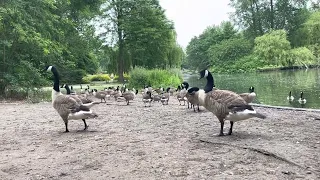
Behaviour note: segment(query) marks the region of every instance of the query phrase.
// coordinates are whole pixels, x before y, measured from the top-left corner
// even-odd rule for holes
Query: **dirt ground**
[[[100,116],[96,119],[86,120],[90,128],[86,131],[81,131],[84,127],[83,122],[74,120],[69,122],[69,133],[63,133],[65,129],[63,122],[50,103],[29,104],[23,103],[0,103],[1,124],[0,131],[0,179],[57,179],[61,180],[68,179],[197,179],[315,179],[320,179],[320,121],[316,119],[320,117],[320,113],[283,110],[256,107],[256,110],[267,115],[267,119],[263,120],[253,118],[248,120],[235,123],[232,136],[217,137],[220,127],[217,118],[211,113],[201,107],[202,112],[196,113],[184,106],[180,106],[175,98],[171,97],[169,104],[164,106],[159,103],[153,103],[151,107],[144,107],[140,95],[127,107],[124,102],[111,100],[106,104],[100,104],[91,108]],[[225,126],[225,132],[229,131],[228,121]]]

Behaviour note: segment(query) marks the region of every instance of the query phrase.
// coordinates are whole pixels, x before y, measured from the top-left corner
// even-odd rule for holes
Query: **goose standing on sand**
[[[132,100],[133,100],[138,92],[136,92],[128,90],[128,91],[123,92],[122,95],[126,101],[127,103],[128,106],[131,99]]]
[[[186,96],[188,88],[189,88],[189,83],[187,82],[183,82],[181,85],[182,88],[178,94],[177,97],[179,97],[178,99],[180,104],[181,100],[182,101],[184,102],[184,106],[185,104],[186,100],[189,108],[189,103]]]
[[[234,92],[226,90],[219,90],[213,89],[214,85],[214,80],[212,74],[207,70],[201,70],[200,73],[200,78],[207,78],[207,83],[204,90],[198,90],[198,94],[199,104],[204,107],[211,112],[217,117],[220,122],[220,131],[219,135],[222,136],[224,135],[223,131],[225,119],[230,121],[230,127],[228,135],[232,135],[233,124],[238,121],[245,120],[254,117],[262,118],[263,120],[266,116],[256,112],[241,96]]]
[[[307,100],[303,97],[304,94],[302,90],[300,93],[300,98],[298,100],[299,103],[302,104],[306,104]]]
[[[52,92],[52,103],[54,108],[59,114],[63,120],[65,124],[66,131],[64,132],[69,132],[68,127],[68,121],[71,120],[78,120],[82,119],[84,123],[85,128],[84,129],[85,131],[88,127],[88,126],[85,119],[94,118],[98,115],[91,111],[89,107],[85,106],[85,104],[80,104],[81,100],[78,98],[74,96],[64,95],[60,92],[59,81],[59,75],[57,69],[53,66],[48,66],[47,65],[46,70],[52,72],[54,76],[54,82]]]
[[[171,95],[170,90],[172,88],[168,87],[166,90],[166,93],[163,93],[161,99],[162,100],[160,100],[163,105],[168,105],[168,101],[170,100],[170,93]]]
[[[145,108],[146,107],[146,103],[149,103],[149,107],[151,107],[152,98],[151,95],[152,95],[150,91],[145,91],[147,92],[143,94],[142,100],[144,104]]]
[[[194,87],[190,88],[187,92],[186,97],[188,101],[188,103],[192,104],[191,105],[191,109],[193,107],[194,112],[196,112],[195,104],[196,106],[197,104],[197,108],[198,112],[200,111],[199,104],[199,100],[198,96],[199,92],[200,89],[197,87]]]
[[[290,91],[289,90],[289,94],[287,98],[288,101],[291,102],[294,100],[294,96],[292,96],[292,92]]]

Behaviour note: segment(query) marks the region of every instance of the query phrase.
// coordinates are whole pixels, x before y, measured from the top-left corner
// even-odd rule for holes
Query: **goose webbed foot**
[[[84,123],[85,127],[84,130],[87,130],[88,129],[88,125],[86,123],[85,119],[82,119]]]

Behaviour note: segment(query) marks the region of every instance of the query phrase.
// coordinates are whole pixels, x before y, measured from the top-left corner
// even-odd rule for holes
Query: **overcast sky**
[[[223,21],[228,20],[228,13],[234,10],[228,6],[229,0],[159,0],[161,5],[166,11],[166,16],[174,22],[175,27],[177,34],[177,40],[180,45],[185,49],[192,37],[197,36],[203,32],[206,27],[213,25],[219,25]]]

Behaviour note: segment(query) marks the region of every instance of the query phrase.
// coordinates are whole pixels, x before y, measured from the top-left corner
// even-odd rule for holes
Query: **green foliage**
[[[263,60],[252,54],[245,56],[236,61],[229,69],[233,72],[254,72],[258,69],[260,69],[266,66],[267,66],[266,61]]]
[[[123,76],[125,81],[129,81],[130,79],[130,75],[127,73],[123,73]],[[114,80],[118,81],[119,80],[119,76],[117,74],[114,78]]]
[[[187,54],[185,63],[185,67],[187,67],[193,69],[203,69],[210,66],[212,63],[209,57],[213,55],[212,51],[210,55],[209,56],[209,51],[210,47],[214,45],[219,44],[224,40],[231,39],[229,38],[234,38],[237,36],[237,32],[234,27],[230,22],[222,22],[219,26],[215,26],[209,27],[201,34],[197,37],[192,38],[186,49],[186,54]]]
[[[282,59],[286,59],[288,56],[288,50],[290,50],[290,43],[286,38],[286,32],[283,30],[277,30],[275,31],[271,31],[271,32],[264,35],[256,38],[255,41],[254,54],[258,56],[261,59],[265,61],[269,64],[273,64],[278,65],[282,64]]]
[[[93,75],[88,75],[82,78],[82,82],[85,83],[89,83],[93,81],[110,81],[111,79],[109,75],[107,74],[95,74]]]
[[[107,1],[102,11],[104,13],[100,18],[103,27],[108,30],[100,35],[110,45],[104,49],[103,56],[99,56],[101,64],[110,72],[116,73],[120,76],[119,81],[123,81],[123,72],[129,72],[133,67],[140,66],[150,69],[155,68],[180,67],[184,54],[183,50],[176,44],[176,32],[175,34],[173,23],[166,18],[164,11],[160,5],[158,0],[141,0],[131,1],[115,0],[113,1]],[[113,37],[110,43],[110,36]]]
[[[291,49],[289,53],[289,57],[286,59],[285,63],[282,64],[285,66],[291,66],[295,65],[299,66],[304,65],[302,66],[312,65],[316,63],[315,61],[315,57],[311,51],[307,48],[305,47],[301,47],[299,48]]]
[[[132,87],[138,88],[139,87],[143,88],[146,85],[150,85],[154,87],[158,87],[163,86],[161,87],[178,86],[182,81],[182,76],[180,72],[181,71],[173,70],[168,70],[156,69],[148,70],[144,68],[137,67],[130,71],[130,77],[129,86]]]
[[[44,72],[39,72],[47,65],[53,65],[57,66],[60,72],[62,81],[67,81],[68,83],[79,82],[84,74],[89,73],[94,73],[99,65],[95,54],[101,43],[93,34],[94,32],[91,26],[87,24],[94,15],[97,14],[102,1],[84,1],[80,3],[75,1],[30,0],[29,1],[17,0],[15,1],[7,1],[1,2],[0,11],[0,92],[2,95],[6,89],[19,88],[29,88],[38,87],[46,83]]]
[[[231,65],[237,60],[247,55],[251,52],[252,48],[252,44],[247,40],[243,38],[239,37],[241,38],[233,38],[225,40],[224,40],[218,44],[216,44],[212,45],[208,51],[211,62],[212,65],[220,67],[221,66],[226,66]]]
[[[304,23],[304,27],[307,32],[308,45],[309,44],[320,44],[320,11],[315,11],[317,12],[312,13],[309,19]]]

